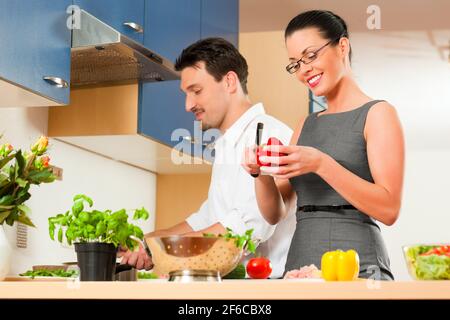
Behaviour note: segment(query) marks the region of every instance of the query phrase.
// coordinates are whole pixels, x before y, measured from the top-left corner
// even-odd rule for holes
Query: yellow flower
[[[48,145],[48,138],[45,136],[41,136],[31,148],[31,151],[37,155],[41,155],[45,153]]]
[[[5,157],[9,155],[12,152],[13,148],[11,144],[7,143],[2,145],[1,144],[0,151],[0,156]]]

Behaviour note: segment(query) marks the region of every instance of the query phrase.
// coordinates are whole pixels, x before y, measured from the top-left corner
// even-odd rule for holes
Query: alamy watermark
[[[367,7],[366,13],[370,15],[367,19],[366,21],[366,25],[369,30],[380,30],[381,28],[381,10],[379,6],[377,5],[371,5]]]
[[[67,7],[66,12],[69,15],[66,21],[66,25],[68,29],[73,30],[79,30],[81,27],[81,10],[79,6],[75,5],[71,5]]]

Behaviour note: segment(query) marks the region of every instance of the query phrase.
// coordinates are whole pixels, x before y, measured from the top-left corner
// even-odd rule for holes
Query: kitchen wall
[[[102,209],[119,209],[123,208],[132,209],[144,206],[150,213],[150,219],[145,222],[137,224],[146,232],[153,231],[155,221],[156,175],[152,173],[111,160],[52,139],[50,139],[49,155],[53,165],[63,168],[63,180],[51,183],[33,187],[31,191],[32,197],[27,203],[32,210],[31,218],[37,228],[28,228],[28,247],[24,249],[16,248],[16,228],[4,225],[11,246],[14,250],[10,274],[16,274],[24,271],[36,264],[55,264],[67,261],[75,261],[76,257],[73,249],[51,241],[48,235],[47,217],[64,212],[71,206],[73,195],[83,193],[93,198],[95,207]],[[26,149],[38,136],[47,132],[47,126],[48,112],[47,108],[0,108],[0,133],[4,134],[1,143],[10,142],[14,147]]]
[[[392,227],[383,227],[383,232],[391,258],[393,272],[398,280],[410,280],[403,258],[401,247],[406,244],[433,242],[450,242],[450,210],[448,206],[448,184],[450,180],[450,65],[448,55],[438,48],[448,45],[450,30],[435,30],[401,31],[378,31],[351,33],[351,41],[354,54],[353,67],[358,82],[367,93],[374,98],[384,99],[394,105],[399,115],[405,133],[406,149],[406,162],[402,209],[399,220]]]
[[[155,229],[162,229],[170,227],[181,222],[191,214],[197,211],[202,203],[207,199],[210,180],[210,173],[206,174],[159,174],[157,181],[157,190],[156,211],[159,214],[156,216]]]
[[[306,87],[302,85],[293,77],[284,70],[288,60],[284,42],[283,31],[269,31],[267,32],[240,32],[239,39],[239,50],[247,60],[249,69],[248,85],[249,95],[253,102],[263,102],[267,113],[277,118],[285,123],[293,129],[297,126],[298,120],[302,117],[308,114],[308,91]]]

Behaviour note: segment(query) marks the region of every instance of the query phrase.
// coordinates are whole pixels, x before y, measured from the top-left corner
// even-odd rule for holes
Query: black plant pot
[[[77,255],[78,264],[80,271],[80,281],[113,281],[115,276],[116,260],[117,248],[113,244],[92,242],[93,243],[76,243],[74,244]]]

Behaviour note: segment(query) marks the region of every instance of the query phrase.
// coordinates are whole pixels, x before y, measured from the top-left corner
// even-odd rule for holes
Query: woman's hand
[[[252,174],[257,175],[261,174],[260,173],[260,166],[257,164],[256,155],[257,146],[255,144],[254,146],[246,147],[244,151],[243,159],[241,164],[245,171],[252,175]]]
[[[276,166],[265,166],[259,168],[262,174],[269,174],[276,178],[286,179],[305,174],[313,172],[313,173],[317,173],[323,161],[328,155],[315,148],[295,145],[289,146],[277,146],[265,146],[264,150],[268,152],[281,153],[287,154],[284,156],[260,156],[260,161],[270,163]]]

